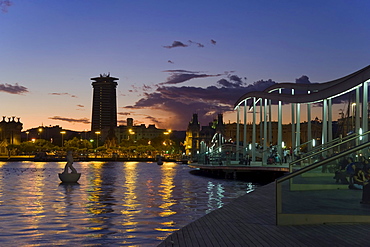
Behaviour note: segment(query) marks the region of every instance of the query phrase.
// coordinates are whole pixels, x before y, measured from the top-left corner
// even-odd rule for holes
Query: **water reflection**
[[[216,208],[220,208],[224,205],[222,199],[224,197],[223,193],[225,192],[223,188],[222,184],[216,184],[216,186],[213,182],[209,181],[208,184],[207,189],[209,190],[207,191],[208,197],[208,202],[207,204],[208,208],[206,212],[207,213],[209,213],[210,212]]]
[[[158,206],[163,211],[159,212],[159,216],[164,218],[165,220],[161,223],[161,227],[154,228],[155,230],[168,232],[177,230],[177,228],[172,228],[175,222],[171,220],[169,216],[176,214],[177,213],[170,208],[175,204],[176,204],[176,200],[173,198],[174,180],[177,171],[173,168],[178,164],[174,163],[166,162],[161,166],[161,183],[159,186],[159,194],[162,199],[162,204]]]
[[[189,174],[190,167],[168,162],[159,167],[156,163],[120,162],[77,162],[73,165],[82,175],[78,184],[61,184],[57,175],[63,168],[64,163],[2,162],[0,166],[0,213],[2,224],[8,226],[0,231],[0,237],[4,245],[44,245],[51,242],[57,245],[92,245],[96,246],[113,245],[126,246],[124,245],[151,246],[157,244],[172,232],[239,196],[243,195],[254,188],[252,184],[234,181],[220,180],[196,176]]]
[[[123,184],[124,192],[124,196],[122,200],[122,204],[123,208],[120,212],[124,215],[124,219],[122,223],[126,232],[132,232],[136,231],[138,223],[136,215],[142,212],[138,209],[140,205],[138,201],[138,197],[136,194],[137,186],[138,172],[137,170],[138,162],[128,162],[130,163],[125,163],[123,167],[124,171],[124,186]],[[130,238],[133,236],[129,235],[126,237]]]

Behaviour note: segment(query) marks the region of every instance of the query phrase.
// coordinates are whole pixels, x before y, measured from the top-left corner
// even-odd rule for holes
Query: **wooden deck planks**
[[[276,226],[275,197],[275,185],[272,183],[265,186],[258,188],[253,192],[237,199],[221,208],[210,213],[191,223],[168,237],[159,245],[160,247],[171,246],[177,247],[186,246],[200,247],[257,246],[284,246],[301,247],[313,246],[317,247],[326,246],[370,246],[370,224],[341,224],[319,225],[283,226]]]

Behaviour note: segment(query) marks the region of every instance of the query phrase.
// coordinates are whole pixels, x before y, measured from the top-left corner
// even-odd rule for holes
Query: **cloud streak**
[[[15,85],[11,85],[11,84],[6,83],[4,84],[0,84],[0,92],[3,92],[13,94],[22,94],[27,93],[29,92],[27,88],[23,86],[21,86],[16,83]]]
[[[75,123],[90,124],[90,123],[89,119],[85,118],[79,119],[63,117],[57,116],[52,116],[54,117],[49,117],[49,119],[54,120],[62,121],[71,123]]]
[[[179,41],[173,41],[172,45],[162,46],[165,48],[170,49],[178,47],[188,47],[188,45],[186,45],[183,43]]]
[[[180,41],[173,41],[172,45],[167,45],[162,47],[169,49],[181,47],[188,47],[192,45],[196,45],[199,48],[204,48],[205,46],[204,44],[190,40],[188,40],[188,44],[186,44]],[[212,39],[210,40],[211,44],[216,45],[216,41]]]
[[[74,98],[78,98],[76,97],[78,96],[67,93],[49,93],[50,95],[59,96],[69,96]]]
[[[160,83],[159,85],[172,84],[176,84],[188,81],[192,79],[198,78],[217,77],[222,75],[224,74],[209,75],[211,74],[199,74],[202,72],[195,72],[183,70],[167,70],[163,72],[168,72],[171,74],[170,75],[165,82]]]
[[[9,10],[8,9],[12,4],[13,3],[9,0],[0,0],[0,9],[3,10],[1,11],[5,13]]]

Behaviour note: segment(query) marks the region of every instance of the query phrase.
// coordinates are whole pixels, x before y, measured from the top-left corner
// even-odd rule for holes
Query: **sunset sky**
[[[117,90],[118,119],[120,124],[125,124],[126,118],[134,118],[134,124],[154,124],[159,128],[185,130],[194,112],[198,114],[201,125],[206,125],[220,113],[224,113],[224,122],[234,122],[236,113],[231,109],[236,100],[246,92],[263,89],[272,82],[295,82],[304,75],[308,77],[310,82],[324,82],[339,78],[356,71],[370,64],[370,1],[359,0],[267,1],[225,1],[181,1],[77,0],[71,1],[43,0],[0,0],[0,116],[20,117],[24,130],[42,125],[58,125],[64,128],[79,131],[90,128],[92,95],[91,78],[106,73],[119,78]]]

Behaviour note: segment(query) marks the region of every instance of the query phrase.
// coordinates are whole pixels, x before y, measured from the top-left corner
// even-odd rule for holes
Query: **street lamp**
[[[27,143],[29,140],[29,131],[26,132],[27,136]]]
[[[41,128],[38,129],[39,135],[40,137],[38,138],[42,139],[41,132],[42,134],[43,129]]]
[[[96,135],[96,139],[97,143],[96,147],[98,147],[98,135],[102,133],[100,131],[96,131],[95,133]]]
[[[62,131],[60,132],[62,136],[62,149],[64,145],[64,134],[66,134],[66,131]]]

